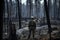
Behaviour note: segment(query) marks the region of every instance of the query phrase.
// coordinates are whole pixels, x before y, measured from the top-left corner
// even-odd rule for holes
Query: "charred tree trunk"
[[[21,0],[19,1],[20,0],[16,0],[17,2],[18,10],[19,22],[19,30],[21,27]]]
[[[35,0],[35,6],[36,10],[37,20],[39,18],[40,6],[41,5],[40,2],[42,0]]]
[[[31,17],[32,12],[31,14],[32,6],[32,0],[29,0],[29,4],[30,8],[29,6],[30,11],[29,9],[30,13],[29,14],[31,15],[28,17],[32,18]]]
[[[8,31],[7,29],[8,36],[9,34],[8,40],[10,39],[10,32],[9,31],[11,30],[9,30],[11,26],[12,23],[11,22],[10,16],[11,12],[11,3],[10,2],[11,0],[9,2],[6,0],[7,12],[8,17],[7,18],[7,25]],[[9,4],[10,4],[10,5],[9,6]]]
[[[12,24],[11,22],[10,26],[11,24],[10,29],[10,33],[9,40],[17,40],[16,31],[15,24]]]
[[[59,0],[59,4],[58,13],[58,20],[60,20],[60,0]]]
[[[27,13],[29,17],[30,18],[31,18],[32,10],[33,6],[32,8],[33,5],[32,2],[34,0],[27,0]]]
[[[8,27],[9,29],[9,12],[8,1],[6,0],[6,4],[7,10],[6,8],[7,12],[7,16],[8,14],[7,21],[7,29]],[[8,32],[8,28],[7,30],[7,34]]]
[[[49,2],[48,0],[48,5],[47,6],[47,1],[45,0],[44,1],[44,5],[46,14],[47,22],[48,28],[49,38],[50,36],[49,40],[51,40],[51,31],[52,31],[50,22],[49,13]]]
[[[54,0],[54,21],[56,17],[56,0]]]
[[[37,17],[38,19],[38,14],[37,3],[38,0],[35,0],[35,4],[36,10]]]
[[[13,39],[11,37],[12,35],[11,35],[11,25],[12,25],[12,21],[11,21],[11,6],[13,6],[11,5],[12,4],[12,0],[9,0],[7,7],[8,7],[7,11],[8,10],[8,20],[9,20],[9,24],[8,25],[9,26],[9,30],[10,32],[9,32],[9,40]],[[9,5],[10,4],[10,5]],[[9,7],[8,6],[9,6]]]
[[[2,39],[3,35],[2,37],[3,31],[3,17],[4,5],[4,0],[0,0],[0,4],[1,2],[0,7],[0,40],[2,40]]]

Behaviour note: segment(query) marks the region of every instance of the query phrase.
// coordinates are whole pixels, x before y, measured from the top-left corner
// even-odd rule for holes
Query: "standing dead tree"
[[[44,0],[44,5],[46,14],[47,22],[48,28],[49,38],[50,36],[49,40],[51,40],[51,33],[52,31],[50,22],[49,13],[49,0],[48,1],[48,6],[47,4],[47,0]]]
[[[16,0],[17,4],[18,10],[19,22],[19,30],[21,27],[21,0]]]
[[[4,0],[0,0],[0,40],[2,40],[3,28],[3,17],[4,5]]]

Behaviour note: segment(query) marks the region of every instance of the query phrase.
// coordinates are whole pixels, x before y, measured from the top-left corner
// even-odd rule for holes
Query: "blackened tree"
[[[21,0],[16,0],[17,4],[18,10],[19,22],[19,30],[21,27]]]
[[[38,14],[40,10],[40,5],[41,7],[40,2],[42,0],[35,0],[35,5],[37,17],[38,19],[39,14]]]
[[[4,5],[4,0],[0,0],[0,40],[2,40],[3,28],[3,17]]]
[[[47,4],[47,0],[44,0],[44,4],[46,15],[47,22],[48,28],[49,38],[50,36],[49,40],[51,40],[51,33],[52,31],[50,22],[49,13],[49,0],[48,1],[48,6]]]
[[[9,40],[17,40],[16,32],[16,28],[14,23],[13,25],[10,21],[10,25],[11,25],[9,29],[10,29],[10,31]]]
[[[30,8],[29,6],[30,11],[29,15],[30,14],[29,18],[30,16],[31,18],[31,13],[32,7],[32,0],[29,0],[29,4]]]
[[[59,0],[59,4],[58,13],[58,19],[60,19],[60,0]]]

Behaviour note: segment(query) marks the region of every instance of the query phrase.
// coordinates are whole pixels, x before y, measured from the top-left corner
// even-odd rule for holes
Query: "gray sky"
[[[26,0],[21,0],[23,4],[24,2],[25,4]]]
[[[23,3],[26,4],[26,1],[28,0],[21,0],[23,5]],[[43,1],[43,0],[41,2],[42,5]],[[16,0],[11,0],[14,1]]]
[[[23,3],[26,4],[26,0],[21,0],[23,5]],[[42,5],[43,1],[43,0],[41,2]]]

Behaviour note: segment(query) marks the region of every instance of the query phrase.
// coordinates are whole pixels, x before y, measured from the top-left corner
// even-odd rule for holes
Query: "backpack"
[[[34,21],[30,21],[29,23],[29,27],[28,25],[29,29],[35,29],[36,27],[36,23]]]

